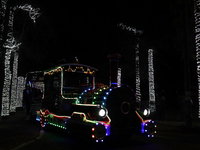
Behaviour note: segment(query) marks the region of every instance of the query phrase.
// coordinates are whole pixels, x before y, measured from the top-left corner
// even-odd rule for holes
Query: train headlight
[[[143,114],[145,116],[149,116],[150,114],[150,109],[144,109]]]
[[[106,110],[104,109],[100,109],[99,112],[99,116],[102,117],[106,116]]]

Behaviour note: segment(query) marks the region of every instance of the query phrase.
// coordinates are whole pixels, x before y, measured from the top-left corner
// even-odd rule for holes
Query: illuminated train
[[[73,63],[64,64],[50,70],[44,71],[44,93],[42,101],[42,108],[36,111],[36,120],[40,121],[42,127],[54,126],[75,134],[90,138],[96,142],[103,142],[106,137],[128,138],[135,134],[142,133],[149,137],[154,137],[156,124],[152,120],[147,118],[149,111],[145,108],[142,112],[138,106],[136,99],[136,95],[130,87],[123,85],[119,87],[117,85],[117,74],[118,62],[120,55],[118,54],[108,55],[110,62],[110,86],[95,87],[95,73],[97,69],[83,64]]]

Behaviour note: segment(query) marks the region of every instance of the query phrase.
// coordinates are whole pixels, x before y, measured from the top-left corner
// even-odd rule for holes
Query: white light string
[[[18,54],[16,54],[18,49],[19,49],[19,45],[22,43],[17,43],[14,37],[13,36],[13,29],[14,15],[14,11],[17,9],[21,9],[29,12],[29,15],[30,17],[34,22],[35,23],[36,18],[40,16],[39,10],[41,9],[37,8],[32,8],[31,5],[27,5],[27,4],[23,6],[19,6],[13,7],[15,8],[10,7],[9,15],[8,28],[8,34],[7,32],[8,39],[7,39],[5,44],[3,45],[6,50],[5,57],[5,61],[4,72],[5,76],[4,79],[4,83],[2,93],[2,107],[1,116],[8,116],[10,112],[15,112],[17,104],[16,105],[17,98],[16,100],[17,94],[16,88],[17,86],[17,82],[18,62]],[[14,57],[13,66],[13,77],[10,70],[10,63],[11,53],[14,52],[16,57]],[[10,99],[10,86],[12,80],[11,102]],[[10,111],[9,109],[10,107]]]
[[[139,44],[137,44],[135,48],[135,61],[136,65],[135,63],[136,67],[136,78],[135,83],[136,81],[135,85],[136,83],[136,93],[137,97],[136,98],[138,102],[141,102],[141,98],[140,85],[140,76],[139,61]],[[144,32],[142,30],[138,30],[135,28],[133,28],[129,26],[127,26],[122,23],[118,24],[118,26],[122,27],[123,31],[124,29],[134,33],[136,35],[140,35]]]
[[[16,107],[23,107],[23,102],[22,104],[23,98],[23,91],[25,88],[25,78],[23,76],[19,76],[17,80],[17,96]]]
[[[154,80],[154,74],[153,59],[153,49],[149,49],[148,52],[148,65],[149,81],[149,107],[151,112],[155,112],[156,111],[155,102],[155,95]]]
[[[198,118],[200,118],[200,0],[194,0],[194,9],[195,25],[195,32],[196,36],[195,34],[196,49],[196,53],[197,69],[197,73],[198,89],[198,101],[199,105]]]

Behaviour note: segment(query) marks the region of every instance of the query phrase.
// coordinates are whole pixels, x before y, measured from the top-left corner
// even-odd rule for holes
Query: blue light
[[[106,100],[106,97],[104,97],[104,100]]]
[[[108,93],[110,92],[106,92],[106,95],[110,94]]]
[[[141,123],[141,133],[144,133],[144,127],[145,123]]]

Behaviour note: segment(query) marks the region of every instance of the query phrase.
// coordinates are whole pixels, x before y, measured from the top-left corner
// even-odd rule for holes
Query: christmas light
[[[141,100],[140,84],[140,77],[139,62],[139,44],[137,44],[135,48],[135,55],[136,71],[136,94],[137,98],[136,96],[138,102],[142,101]],[[136,35],[140,35],[144,32],[142,30],[138,30],[135,28],[133,28],[129,26],[127,26],[122,23],[118,24],[118,26],[122,27],[123,31],[124,29],[132,32]]]
[[[18,59],[19,55],[16,51],[14,54],[13,70],[12,79],[11,91],[11,95],[10,108],[10,112],[16,112],[17,100],[17,81],[18,65]]]
[[[197,73],[198,89],[198,95],[199,107],[198,118],[200,118],[200,0],[194,0],[194,9],[195,25],[195,32],[196,36],[195,34],[196,49],[196,53],[197,69]]]
[[[30,5],[26,4],[22,6],[20,5],[21,6],[16,6],[16,9],[21,9],[29,12],[29,16],[34,22],[35,24],[35,20],[42,14],[38,12],[41,10],[38,8],[34,8]]]
[[[25,78],[23,76],[19,76],[17,80],[17,102],[16,107],[21,107],[24,105],[22,104],[23,98],[23,91],[25,88]]]
[[[118,72],[117,81],[117,86],[120,87],[121,87],[121,68],[118,68]]]
[[[1,21],[0,28],[0,45],[1,45],[4,45],[2,44],[3,42],[3,33],[4,29],[5,17],[6,8],[8,8],[6,6],[7,0],[1,0],[1,3],[0,16],[1,14],[0,19],[1,20],[0,23]],[[0,54],[2,51],[1,47],[2,48],[1,46],[0,46]]]
[[[10,86],[12,77],[10,69],[10,62],[11,52],[14,51],[18,50],[19,46],[22,43],[17,43],[14,38],[15,37],[11,37],[11,38],[6,40],[6,43],[2,46],[4,46],[5,49],[6,47],[5,60],[4,77],[4,82],[2,94],[2,109],[1,116],[5,116],[9,115],[10,109],[9,111],[10,103]],[[12,102],[13,105],[11,106],[12,108],[11,107],[12,111],[14,107],[13,106],[15,102]],[[16,59],[15,61],[15,65],[17,63]],[[15,88],[15,85],[13,85],[14,87],[12,88]],[[12,18],[13,17],[9,18],[12,19]],[[17,67],[17,65],[14,66]]]
[[[17,9],[21,9],[29,12],[29,15],[31,19],[35,22],[35,19],[40,16],[40,13],[38,13],[39,9],[38,8],[36,9],[32,8],[31,5],[27,5],[27,4],[23,6],[10,7],[9,13],[8,28],[8,34],[7,32],[8,39],[7,39],[5,44],[3,44],[3,45],[6,50],[5,54],[5,58],[4,75],[5,73],[4,79],[4,83],[2,93],[2,109],[1,116],[5,116],[9,115],[9,106],[11,111],[11,112],[15,112],[16,104],[16,97],[17,97],[16,93],[17,80],[18,60],[18,55],[16,51],[19,49],[19,45],[22,43],[17,43],[14,37],[13,36],[13,29],[14,15],[14,11]],[[10,69],[10,63],[11,53],[13,52],[15,53],[13,65],[13,79],[12,77]],[[6,2],[8,1],[1,1],[2,7],[2,16],[5,17]],[[10,90],[11,78],[12,80],[12,86],[11,99],[11,103],[9,103],[10,101]],[[3,23],[1,26],[1,29],[5,28],[4,27]],[[4,23],[4,22],[5,21],[1,22]]]
[[[136,57],[135,56],[136,70],[136,94],[137,98],[136,96],[138,102],[141,102],[141,98],[140,85],[140,76],[139,61],[139,45],[138,43],[135,49],[135,53]]]
[[[151,112],[154,112],[156,108],[155,105],[155,97],[154,82],[154,74],[153,59],[153,49],[149,49],[148,52],[148,65],[149,81],[149,107]]]

